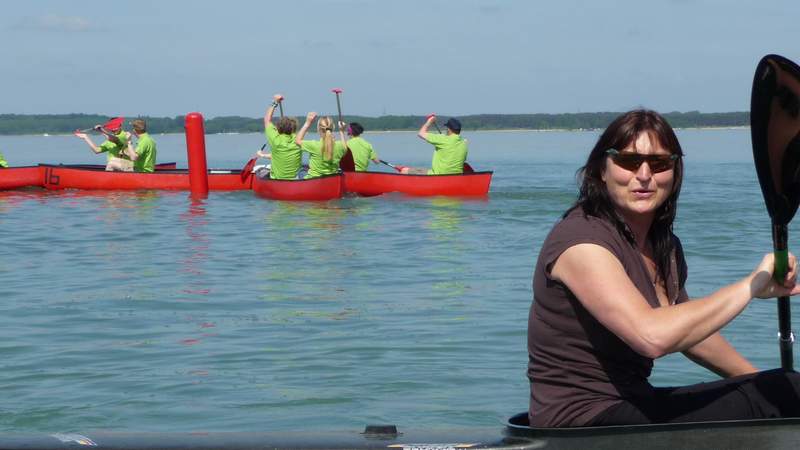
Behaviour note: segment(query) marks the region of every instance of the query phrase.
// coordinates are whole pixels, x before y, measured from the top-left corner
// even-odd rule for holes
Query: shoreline
[[[599,128],[555,129],[521,129],[487,129],[473,130],[465,129],[461,132],[466,134],[479,133],[509,133],[532,132],[590,132],[603,131]],[[674,127],[674,130],[740,130],[749,129],[749,126],[708,126],[704,127]],[[37,133],[35,134],[0,134],[0,138],[11,137],[56,137],[71,136],[73,133]],[[364,131],[364,134],[417,133],[417,130],[376,130],[374,131]],[[206,136],[257,134],[263,134],[263,132],[224,132],[220,133],[206,133]],[[153,133],[153,135],[161,136],[170,135],[181,135],[184,133],[176,132],[168,133]],[[315,133],[309,132],[309,134],[317,134]]]

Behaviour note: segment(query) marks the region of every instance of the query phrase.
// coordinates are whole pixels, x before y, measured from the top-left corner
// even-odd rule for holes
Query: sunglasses
[[[658,173],[673,169],[680,156],[676,154],[664,155],[653,154],[647,155],[634,152],[620,152],[615,149],[608,149],[606,152],[611,158],[615,165],[627,170],[636,172],[644,162],[647,162],[650,169],[653,173]]]

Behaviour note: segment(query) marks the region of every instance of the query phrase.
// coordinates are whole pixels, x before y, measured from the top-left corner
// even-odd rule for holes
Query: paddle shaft
[[[343,122],[342,115],[342,111],[340,99],[340,95],[341,91],[337,90],[333,90],[336,96],[338,113],[338,119],[340,123]]]
[[[793,370],[793,345],[794,337],[791,328],[791,321],[790,300],[788,296],[777,298],[779,329],[779,342],[781,361],[781,367],[785,370]],[[772,230],[773,234],[773,242],[775,261],[774,276],[775,280],[782,283],[788,270],[788,227],[784,224],[773,224]]]
[[[281,100],[278,104],[279,108],[280,117],[283,118],[284,116],[284,112],[282,104],[282,102]],[[263,151],[263,148],[262,149]]]

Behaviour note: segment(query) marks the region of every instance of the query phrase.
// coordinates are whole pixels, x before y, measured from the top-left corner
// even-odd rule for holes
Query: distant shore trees
[[[617,116],[619,112],[594,112],[590,113],[541,114],[485,114],[458,116],[465,131],[486,130],[564,130],[603,129]],[[0,114],[0,135],[53,134],[68,134],[77,129],[85,129],[104,122],[110,117],[93,114],[58,114],[36,115]],[[698,111],[672,112],[663,114],[674,128],[736,127],[749,126],[749,112],[702,113]],[[381,117],[345,116],[346,121],[361,122],[367,131],[396,131],[417,130],[426,117],[413,115],[401,116],[390,115]],[[207,134],[263,132],[263,119],[237,116],[223,116],[206,119],[205,126]],[[183,133],[184,116],[168,117],[144,117],[148,124],[148,130],[152,133]],[[125,127],[129,129],[129,122],[138,117],[129,117]],[[298,117],[300,124],[305,119]],[[442,115],[443,120],[450,116]]]

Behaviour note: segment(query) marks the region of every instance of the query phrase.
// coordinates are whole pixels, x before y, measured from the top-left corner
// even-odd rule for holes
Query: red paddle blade
[[[251,158],[245,165],[242,170],[240,174],[241,179],[243,182],[249,177],[256,162],[256,158]]]
[[[463,165],[463,173],[474,173],[474,171],[470,164],[466,162]]]
[[[125,118],[123,117],[115,117],[106,122],[103,126],[103,128],[105,128],[109,130],[119,130],[122,126],[124,122]]]
[[[338,94],[343,92],[341,88],[334,88],[333,87],[332,92]]]
[[[348,149],[340,160],[339,165],[340,169],[344,172],[351,172],[355,171],[355,166],[353,157],[351,151]]]

